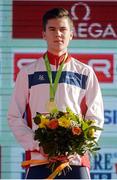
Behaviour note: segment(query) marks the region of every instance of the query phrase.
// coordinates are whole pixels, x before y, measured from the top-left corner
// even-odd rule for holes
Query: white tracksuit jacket
[[[32,124],[32,129],[27,126],[27,121],[22,117],[26,109],[26,105],[29,103],[32,119],[36,114],[36,112],[47,113],[46,106],[47,101],[48,103],[49,97],[49,81],[43,57],[40,58],[40,59],[33,63],[22,68],[18,75],[15,85],[14,91],[11,100],[8,112],[8,121],[11,128],[16,138],[26,151],[29,150],[31,151],[38,148],[38,143],[33,139],[34,135],[34,130],[37,128],[33,121]],[[102,97],[98,81],[96,76],[93,70],[90,66],[86,65],[71,57],[70,61],[69,61],[64,64],[62,74],[60,78],[57,90],[55,100],[56,98],[56,103],[60,111],[65,111],[67,105],[74,113],[81,114],[81,103],[85,97],[87,109],[85,116],[86,119],[95,119],[98,126],[102,127],[104,122],[103,105]],[[41,153],[31,152],[31,159],[45,159]],[[51,64],[51,68],[53,72],[53,77],[55,77],[56,69],[55,65]],[[98,139],[100,135],[100,130],[96,135],[97,139]],[[75,158],[74,164],[77,163],[77,158]]]

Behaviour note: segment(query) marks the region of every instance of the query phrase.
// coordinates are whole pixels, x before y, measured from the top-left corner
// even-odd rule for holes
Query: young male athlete
[[[92,68],[76,59],[71,56],[68,52],[67,48],[69,43],[73,36],[73,23],[71,19],[67,10],[63,8],[54,8],[45,13],[43,17],[43,37],[47,42],[47,50],[39,60],[29,65],[22,68],[18,75],[13,93],[10,104],[8,114],[8,121],[11,128],[15,136],[18,141],[28,153],[27,152],[27,157],[33,159],[38,159],[42,160],[47,158],[39,147],[38,142],[34,140],[34,130],[37,128],[32,119],[36,114],[36,112],[44,113],[48,113],[53,106],[58,108],[60,111],[65,111],[68,106],[73,112],[77,114],[84,114],[86,119],[95,119],[97,125],[102,127],[104,121],[102,96],[97,78]],[[73,154],[69,159],[72,169],[65,176],[63,172],[60,176],[55,177],[58,179],[90,179],[90,172],[89,174],[90,164],[88,153],[81,157],[77,154]],[[28,168],[26,178],[29,179],[45,179],[52,173],[45,163],[44,165],[32,165]],[[95,133],[98,141],[100,132]],[[27,110],[27,122],[24,115]],[[60,78],[56,77],[60,75]],[[53,88],[53,83],[55,85]]]

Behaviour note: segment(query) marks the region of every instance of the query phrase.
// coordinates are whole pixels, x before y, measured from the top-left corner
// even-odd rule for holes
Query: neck
[[[55,51],[49,50],[48,48],[48,52],[50,52],[50,53],[59,57],[68,52],[67,51],[66,49],[62,51],[57,52]]]

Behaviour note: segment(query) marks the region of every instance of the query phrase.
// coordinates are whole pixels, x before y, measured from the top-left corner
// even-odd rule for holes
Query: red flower
[[[52,129],[56,129],[58,126],[58,120],[57,119],[53,119],[51,120],[50,120],[47,126],[48,128]]]
[[[73,135],[80,135],[82,131],[80,127],[72,127],[72,131]]]

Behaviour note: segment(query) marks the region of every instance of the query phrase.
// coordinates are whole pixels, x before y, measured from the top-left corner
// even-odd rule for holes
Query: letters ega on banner
[[[112,23],[110,22],[109,22],[105,25],[104,25],[96,20],[95,22],[89,22],[89,20],[92,21],[92,15],[91,13],[93,10],[90,5],[87,4],[89,3],[79,2],[78,3],[74,3],[71,7],[71,13],[73,21],[79,21],[80,19],[78,13],[82,7],[84,15],[82,17],[82,21],[75,25],[74,30],[74,37],[77,38],[89,38],[87,37],[96,38],[102,38],[102,39],[110,37],[113,38],[117,38],[117,33]]]

